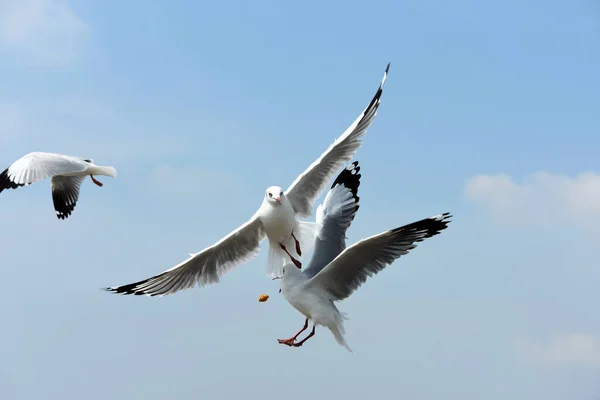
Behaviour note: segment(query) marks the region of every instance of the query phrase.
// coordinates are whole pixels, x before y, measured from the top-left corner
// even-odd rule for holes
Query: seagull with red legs
[[[371,276],[376,274],[390,264],[416,247],[416,243],[436,235],[446,228],[452,215],[446,213],[423,219],[362,240],[346,249],[346,231],[353,220],[359,206],[359,200],[357,193],[360,175],[349,173],[340,175],[317,212],[317,221],[320,227],[317,237],[313,254],[307,268],[301,270],[289,262],[282,270],[281,283],[281,292],[289,303],[306,318],[302,329],[289,339],[278,339],[279,343],[298,348],[315,335],[316,325],[325,326],[331,331],[336,341],[348,351],[352,351],[344,338],[345,330],[343,322],[346,317],[345,313],[340,313],[334,302],[346,299]],[[297,341],[301,333],[308,329],[310,319],[313,323],[312,330],[303,340]],[[352,172],[351,166],[347,171]]]
[[[251,219],[237,229],[214,244],[195,254],[176,266],[157,275],[134,283],[106,288],[107,291],[125,295],[138,295],[159,296],[172,294],[182,290],[219,282],[222,276],[236,266],[257,256],[260,249],[260,243],[266,238],[269,244],[267,275],[271,278],[281,276],[283,265],[289,262],[299,268],[303,267],[299,258],[304,253],[310,251],[319,228],[315,222],[299,221],[298,217],[311,218],[314,203],[334,176],[353,156],[362,143],[362,139],[376,116],[390,64],[388,64],[381,82],[370,103],[344,133],[285,190],[278,186],[271,186],[266,190],[261,206]]]
[[[102,183],[95,179],[93,175],[102,175],[115,178],[117,173],[115,168],[108,166],[99,166],[94,164],[93,160],[61,154],[42,152],[32,152],[20,158],[3,171],[0,175],[0,193],[6,189],[14,189],[32,184],[51,177],[52,193],[53,201],[56,214],[59,219],[67,219],[73,211],[79,198],[80,186],[88,175],[96,185],[103,187]]]

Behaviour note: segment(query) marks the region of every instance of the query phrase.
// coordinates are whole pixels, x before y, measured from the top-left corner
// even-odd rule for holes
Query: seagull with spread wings
[[[32,152],[17,160],[0,174],[0,193],[6,189],[14,189],[32,184],[45,179],[51,177],[52,193],[53,201],[56,214],[59,219],[67,219],[73,211],[79,198],[80,186],[88,175],[96,185],[103,186],[103,184],[94,178],[94,175],[102,175],[115,178],[117,174],[115,168],[108,166],[99,166],[94,164],[93,160],[53,153],[39,152]]]
[[[161,296],[198,286],[219,282],[221,277],[235,266],[256,256],[260,249],[260,244],[265,237],[269,240],[268,273],[270,277],[280,276],[282,267],[288,259],[300,268],[302,263],[289,251],[295,252],[299,258],[312,247],[319,225],[313,222],[298,221],[297,217],[311,217],[314,203],[333,177],[352,157],[362,143],[362,138],[373,121],[376,115],[389,68],[388,64],[378,89],[371,101],[361,114],[331,146],[297,178],[285,192],[279,186],[271,186],[266,191],[261,206],[250,220],[213,245],[195,254],[191,254],[188,259],[168,270],[155,276],[130,284],[105,289],[120,294]]]
[[[316,239],[315,248],[311,259],[306,269],[301,270],[289,263],[282,268],[281,292],[289,303],[306,317],[304,327],[289,339],[279,339],[278,342],[289,346],[300,347],[313,336],[317,325],[326,326],[340,345],[351,351],[344,337],[345,330],[343,323],[347,316],[338,310],[334,302],[346,299],[371,276],[376,274],[416,247],[416,243],[438,234],[447,227],[451,215],[446,213],[427,218],[362,240],[347,248],[345,235],[358,209],[358,201],[357,190],[350,192],[347,184],[338,186],[330,191],[317,214],[317,220],[321,227]],[[313,323],[312,331],[304,338],[296,343],[298,336],[308,328],[310,319]]]

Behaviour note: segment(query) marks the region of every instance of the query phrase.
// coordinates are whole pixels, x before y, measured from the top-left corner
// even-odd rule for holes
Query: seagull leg
[[[292,337],[288,339],[278,339],[278,343],[283,344],[290,346],[294,345],[294,343],[297,337],[304,331],[308,328],[308,318],[307,318],[303,327],[303,328]]]
[[[297,251],[298,256],[302,256],[302,254],[299,241],[298,240],[295,236],[293,232],[292,231],[291,235],[295,241],[296,249],[296,253]]]
[[[291,260],[297,268],[301,269],[302,266],[300,262],[293,257],[288,251],[284,245],[280,243],[280,246],[283,251],[289,256]]]
[[[309,335],[304,338],[304,339],[297,343],[293,343],[292,346],[297,347],[301,347],[303,344],[305,342],[315,334],[315,330],[316,326],[314,324],[312,330],[309,334]]]
[[[103,184],[94,178],[93,175],[90,175],[91,178],[93,182],[97,185],[101,187],[103,186]]]

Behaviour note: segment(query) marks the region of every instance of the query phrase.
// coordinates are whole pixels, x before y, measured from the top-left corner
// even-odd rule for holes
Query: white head
[[[291,263],[286,263],[282,269],[282,275],[281,279],[284,281],[286,280],[295,279],[294,278],[302,275],[302,270],[298,268],[295,264]]]
[[[281,205],[281,203],[284,199],[284,193],[282,189],[280,187],[276,186],[271,186],[266,190],[265,197],[265,201],[273,205]]]
[[[297,277],[302,276],[302,271],[292,263],[286,263],[282,269],[282,276],[280,277],[273,278],[273,280],[280,279],[281,279],[282,283],[282,287],[286,285],[286,283],[294,281],[294,278],[299,278]]]

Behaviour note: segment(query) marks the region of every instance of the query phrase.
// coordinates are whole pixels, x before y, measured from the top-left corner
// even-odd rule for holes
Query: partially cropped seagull
[[[0,193],[5,189],[14,189],[34,183],[51,177],[53,203],[58,219],[65,219],[72,213],[78,200],[81,185],[86,176],[90,176],[93,182],[100,187],[104,185],[93,177],[96,175],[102,175],[115,178],[117,174],[116,169],[110,166],[99,166],[94,164],[93,160],[53,153],[37,152],[32,152],[17,160],[0,174]]]
[[[138,282],[121,286],[107,288],[106,290],[122,294],[150,295],[150,296],[171,294],[188,288],[219,282],[222,275],[240,263],[255,257],[260,249],[260,243],[265,237],[269,239],[268,272],[269,277],[280,276],[287,257],[297,266],[301,268],[301,262],[289,252],[294,250],[299,258],[312,247],[318,228],[316,223],[298,221],[296,217],[311,217],[314,201],[327,186],[330,180],[352,157],[362,143],[362,138],[376,115],[389,68],[388,64],[378,90],[368,106],[341,136],[311,165],[297,178],[285,192],[279,186],[271,186],[266,190],[262,204],[259,209],[250,220],[215,244],[195,254],[180,264],[160,274]]]
[[[400,257],[416,247],[416,243],[438,234],[447,227],[451,215],[446,213],[427,218],[362,240],[345,249],[345,233],[357,209],[348,205],[347,197],[339,196],[333,191],[325,200],[320,218],[321,226],[314,252],[308,267],[303,272],[290,263],[284,266],[281,281],[281,291],[288,302],[307,318],[302,329],[289,339],[279,339],[278,343],[299,347],[315,334],[316,325],[325,326],[331,331],[337,342],[348,350],[352,351],[346,342],[344,336],[345,331],[343,321],[346,317],[345,313],[341,313],[334,303],[347,298],[371,276],[376,274]],[[296,342],[299,335],[308,328],[309,320],[313,322],[313,329],[303,340]]]

